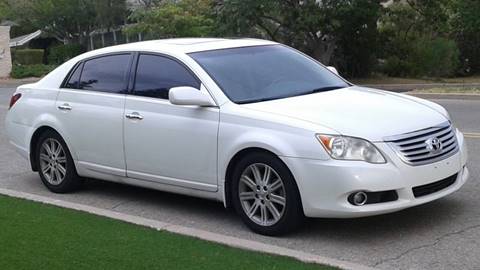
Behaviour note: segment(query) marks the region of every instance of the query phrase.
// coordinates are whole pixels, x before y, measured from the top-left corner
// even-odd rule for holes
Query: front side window
[[[315,61],[294,50],[282,45],[266,45],[262,46],[245,47],[198,52],[189,54],[192,58],[204,68],[217,83],[229,99],[234,102],[240,104],[265,101],[302,95],[348,87],[350,85]]]
[[[126,89],[126,82],[131,58],[131,54],[122,54],[118,55],[114,55],[104,56],[85,61],[79,84],[79,89],[113,93],[124,93]]]
[[[134,95],[164,99],[168,99],[168,93],[171,88],[181,86],[190,86],[198,89],[200,88],[200,84],[196,78],[181,64],[176,61],[166,57],[156,55],[142,54],[139,57],[134,88]]]

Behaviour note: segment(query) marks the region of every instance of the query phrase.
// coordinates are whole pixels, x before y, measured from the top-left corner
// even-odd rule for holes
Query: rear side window
[[[119,55],[104,56],[86,61],[84,64],[79,85],[79,89],[113,93],[125,93],[126,89],[126,81],[128,73],[131,56],[130,54],[123,54]]]
[[[75,69],[71,75],[68,81],[65,83],[64,88],[77,89],[79,88],[79,82],[83,64],[83,62],[75,67]]]
[[[176,61],[166,57],[155,55],[141,54],[139,57],[133,94],[139,96],[151,97],[155,98],[168,99],[168,93],[170,88],[181,86],[190,86],[199,89],[200,87],[200,83],[183,65]]]

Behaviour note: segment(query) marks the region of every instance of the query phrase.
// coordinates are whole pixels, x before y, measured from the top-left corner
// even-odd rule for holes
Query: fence
[[[122,31],[125,26],[121,26],[123,27],[108,30],[102,29],[96,30],[90,33],[89,38],[88,50],[92,50],[114,45],[124,44],[127,43],[136,42],[144,40],[143,34],[131,35],[127,35]]]

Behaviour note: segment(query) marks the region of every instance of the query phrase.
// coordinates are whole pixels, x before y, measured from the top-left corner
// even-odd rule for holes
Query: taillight
[[[19,99],[20,99],[22,95],[20,93],[13,95],[11,98],[9,106],[9,108],[10,110]]]

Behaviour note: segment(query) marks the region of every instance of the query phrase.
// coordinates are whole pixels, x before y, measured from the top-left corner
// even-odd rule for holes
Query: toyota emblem
[[[425,141],[426,145],[427,145],[426,148],[430,153],[431,154],[435,154],[440,152],[443,148],[442,142],[436,137],[432,137]]]

